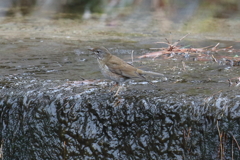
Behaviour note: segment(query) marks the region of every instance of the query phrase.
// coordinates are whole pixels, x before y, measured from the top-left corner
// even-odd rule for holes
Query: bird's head
[[[103,59],[102,60],[107,58],[112,54],[104,47],[96,47],[98,48],[88,49],[91,51],[96,55],[97,55],[98,60],[99,59]]]

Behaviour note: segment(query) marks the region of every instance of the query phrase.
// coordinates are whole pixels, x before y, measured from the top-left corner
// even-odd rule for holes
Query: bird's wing
[[[139,77],[139,74],[137,72],[137,68],[136,68],[129,64],[117,57],[118,58],[112,59],[114,60],[109,60],[106,64],[111,72],[116,73],[116,74],[131,78],[137,77],[135,78]]]

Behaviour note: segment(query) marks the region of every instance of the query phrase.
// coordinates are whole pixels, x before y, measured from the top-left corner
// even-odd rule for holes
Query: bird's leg
[[[118,86],[120,85],[117,83],[109,90],[113,91],[117,85]]]
[[[122,84],[120,84],[117,91],[114,96],[117,96],[121,88],[122,88]]]

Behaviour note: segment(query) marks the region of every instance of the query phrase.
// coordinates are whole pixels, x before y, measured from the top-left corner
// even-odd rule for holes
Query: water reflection
[[[109,0],[111,1],[103,0],[70,0],[72,1],[62,0],[59,1],[55,0],[35,0],[31,1],[27,0],[1,0],[0,9],[0,16],[22,17],[29,16],[33,18],[42,17],[55,19],[64,18],[81,20],[82,19],[89,19],[94,20],[99,19],[106,22],[108,26],[115,26],[127,24],[131,21],[141,21],[141,23],[136,23],[138,27],[130,25],[124,27],[139,28],[147,24],[150,25],[157,24],[161,32],[177,30],[182,30],[193,33],[200,32],[207,32],[217,30],[215,29],[221,30],[219,26],[226,26],[228,27],[228,23],[220,20],[223,19],[231,19],[235,20],[239,14],[239,1],[237,0],[227,1],[229,0],[214,1],[202,0],[204,1],[196,0],[185,0],[181,1],[173,0],[130,0]],[[224,33],[229,29],[225,27]],[[235,29],[235,24],[231,23],[231,25],[234,25],[233,29]],[[121,22],[117,21],[121,20]]]
[[[93,0],[87,1],[89,0],[80,0],[82,1],[76,0],[69,1],[63,0],[58,0],[60,1],[54,0],[31,0],[33,1],[25,0],[9,0],[2,0],[0,8],[1,7],[2,9],[1,16],[16,16],[20,15],[24,16],[29,15],[41,16],[43,15],[45,16],[59,12],[68,13],[82,14],[86,7],[90,8],[93,11],[100,10],[94,8],[99,8],[104,1]]]
[[[99,13],[109,13],[113,14],[124,8],[129,7],[133,10],[137,7],[144,7],[142,11],[145,11],[149,9],[153,11],[163,11],[167,15],[174,15],[178,16],[182,15],[191,16],[203,8],[204,6],[205,10],[211,9],[211,12],[215,12],[215,16],[221,18],[232,15],[236,14],[239,10],[238,9],[239,3],[237,0],[229,1],[228,0],[214,1],[202,0],[204,1],[196,0],[182,0],[184,1],[170,0],[165,1],[163,0],[127,0],[109,0],[111,1],[103,0],[69,0],[71,1],[63,0],[31,0],[33,1],[25,0],[1,0],[1,4],[0,4],[2,16],[15,16],[19,14],[23,15],[35,14],[35,12],[59,12],[68,13],[83,14],[87,9],[92,13],[98,12]],[[174,20],[178,20],[177,18]]]

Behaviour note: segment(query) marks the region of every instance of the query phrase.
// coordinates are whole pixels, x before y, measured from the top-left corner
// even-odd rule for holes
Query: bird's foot
[[[110,89],[111,92],[118,86],[120,85],[116,84]]]
[[[124,88],[121,84],[118,88],[117,92],[115,93],[114,97],[119,95],[119,91],[123,88]]]

